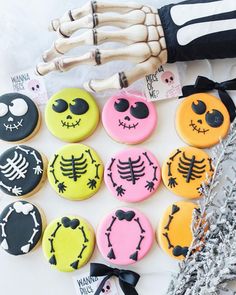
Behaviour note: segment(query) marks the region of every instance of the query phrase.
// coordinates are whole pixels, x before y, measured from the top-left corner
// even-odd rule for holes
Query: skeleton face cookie
[[[180,136],[186,143],[199,148],[204,148],[212,146],[216,144],[223,138],[227,135],[230,125],[230,119],[229,114],[226,108],[222,102],[214,96],[203,93],[195,94],[185,98],[178,108],[176,118],[176,125],[177,131]]]
[[[113,211],[109,214],[101,221],[97,230],[97,244],[100,251],[104,258],[110,262],[117,265],[125,265],[132,264],[138,261],[144,257],[149,251],[152,245],[154,237],[153,230],[148,220],[140,211],[129,208],[121,208]]]
[[[25,141],[34,136],[37,132],[39,128],[40,124],[40,114],[34,102],[28,97],[19,93],[8,93],[0,96],[0,139],[11,142],[21,142]]]
[[[71,144],[64,147],[57,151],[51,159],[49,163],[48,170],[48,178],[51,185],[54,190],[61,196],[68,199],[73,200],[82,200],[86,199],[90,197],[98,191],[102,182],[103,174],[103,165],[99,157],[95,151],[89,147],[82,144]]]
[[[11,148],[7,150],[0,155],[0,189],[5,193],[11,196],[22,197],[27,197],[37,192],[40,188],[42,184],[46,177],[46,171],[47,161],[45,157],[36,150],[31,147],[23,145],[19,145]]]
[[[67,272],[71,272],[80,268],[86,264],[90,258],[93,252],[95,244],[95,237],[93,229],[91,225],[87,221],[80,217],[76,216],[64,216],[66,217],[59,218],[51,222],[47,227],[44,233],[43,238],[42,244],[43,250],[45,257],[50,264],[55,268],[60,271]]]
[[[132,148],[120,152],[113,156],[106,166],[104,176],[105,182],[108,188],[119,200],[129,202],[136,202],[141,201],[147,198],[154,193],[157,189],[160,183],[161,177],[160,167],[158,162],[152,153],[144,149],[140,148]]]
[[[7,206],[0,214],[0,244],[3,249],[10,254],[15,255],[22,255],[26,254],[35,248],[39,243],[42,235],[43,229],[43,219],[40,210],[34,205],[28,202],[24,201],[17,201]]]
[[[139,98],[131,94],[117,94],[108,100],[103,109],[102,115],[102,119],[104,127],[109,135],[115,140],[119,142],[130,144],[134,144],[142,142],[148,138],[154,130],[156,126],[157,122],[157,115],[156,110],[154,104],[146,101],[145,99]]]
[[[48,102],[45,112],[45,116],[46,124],[50,132],[55,136],[64,141],[69,142],[78,142],[86,138],[92,134],[95,130],[98,124],[99,120],[99,110],[97,105],[93,97],[87,92],[81,89],[75,88],[66,88],[53,95]]]
[[[212,160],[207,153],[200,149],[195,148],[191,147],[183,147],[177,149],[173,151],[163,164],[162,169],[162,178],[164,183],[166,187],[174,193],[180,196],[187,198],[197,198],[201,196],[199,189],[201,188],[201,184],[207,181],[207,178],[211,176],[213,172]]]
[[[178,202],[168,207],[161,219],[157,233],[158,242],[160,246],[167,254],[176,259],[182,260],[187,255],[189,246],[190,246],[193,239],[193,235],[191,230],[192,218],[194,210],[198,210],[198,206],[194,203],[186,202]]]

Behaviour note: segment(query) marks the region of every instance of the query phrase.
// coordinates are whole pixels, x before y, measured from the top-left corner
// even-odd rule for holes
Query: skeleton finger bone
[[[2,234],[1,235],[2,237],[6,237],[5,226],[7,224],[3,223],[0,223]]]

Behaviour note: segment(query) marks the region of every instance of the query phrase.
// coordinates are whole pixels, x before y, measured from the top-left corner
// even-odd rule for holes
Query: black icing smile
[[[81,119],[77,120],[75,123],[71,123],[61,120],[62,126],[62,127],[66,127],[67,129],[72,128],[74,128],[80,125],[80,123]]]
[[[136,129],[136,127],[137,127],[139,123],[138,122],[135,124],[130,124],[132,125],[128,124],[124,123],[126,122],[122,122],[119,118],[119,126],[122,126],[124,130],[125,129]]]
[[[206,134],[209,130],[210,129],[206,129],[202,128],[202,129],[199,127],[191,120],[191,123],[188,125],[193,128],[193,131],[197,131],[195,132]]]
[[[6,131],[9,130],[11,131],[15,129],[17,130],[21,127],[23,127],[22,123],[23,121],[23,119],[21,119],[21,120],[16,123],[18,124],[13,123],[15,124],[7,124],[5,123],[3,124],[6,129]]]

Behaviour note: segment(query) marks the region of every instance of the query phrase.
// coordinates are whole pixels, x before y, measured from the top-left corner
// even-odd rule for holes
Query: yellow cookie
[[[55,136],[64,141],[69,142],[78,142],[86,138],[92,134],[95,130],[98,124],[99,120],[99,110],[97,105],[93,97],[87,92],[81,89],[77,88],[66,88],[53,95],[48,102],[45,111],[45,118],[46,124],[50,132]]]
[[[177,131],[180,136],[187,144],[200,148],[204,148],[212,146],[216,144],[223,138],[227,135],[230,125],[230,119],[229,114],[226,108],[222,102],[214,96],[203,93],[195,94],[185,98],[178,108],[176,116],[176,127]]]
[[[185,202],[177,202],[172,205],[168,207],[161,219],[157,233],[157,238],[160,246],[167,254],[176,259],[182,260],[186,256],[188,252],[188,248],[191,244],[193,237],[191,228],[193,211],[199,207],[195,204],[190,202]]]
[[[187,198],[197,198],[201,196],[199,189],[201,185],[207,178],[207,176],[211,176],[214,171],[212,165],[212,160],[208,154],[202,150],[192,147],[183,147],[174,150],[166,160],[164,161],[162,169],[162,178],[164,183],[167,188],[177,195]]]
[[[59,270],[59,271],[70,272],[80,268],[86,264],[89,260],[93,252],[95,244],[95,238],[94,231],[92,227],[87,221],[80,217],[70,216],[59,218],[51,222],[47,227],[44,233],[43,238],[42,245],[44,254],[49,263]]]
[[[71,144],[65,146],[56,152],[49,162],[48,171],[48,176],[49,182],[55,191],[61,196],[68,199],[73,200],[82,200],[86,199],[90,197],[98,191],[101,185],[103,176],[103,165],[99,157],[95,151],[89,147],[85,145],[81,144]]]

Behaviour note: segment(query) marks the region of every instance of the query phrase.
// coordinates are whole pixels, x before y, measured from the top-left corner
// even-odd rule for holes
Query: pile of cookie
[[[69,200],[84,200],[94,195],[100,188],[103,178],[109,191],[119,200],[129,203],[140,202],[148,198],[156,192],[162,180],[165,186],[175,194],[188,199],[195,199],[201,197],[201,184],[209,180],[214,170],[211,158],[203,149],[214,145],[227,134],[230,124],[229,114],[221,101],[210,95],[201,93],[186,97],[178,107],[176,118],[176,128],[179,135],[189,146],[176,148],[163,163],[162,170],[155,155],[148,150],[137,146],[126,148],[113,155],[104,167],[100,157],[92,147],[79,143],[94,132],[99,122],[99,109],[93,97],[84,90],[75,88],[66,88],[53,95],[48,102],[45,109],[45,119],[47,127],[54,136],[67,143],[48,160],[43,154],[31,147],[21,144],[37,134],[41,123],[41,114],[34,102],[28,97],[19,93],[11,93],[0,96],[0,139],[15,144],[0,155],[0,188],[5,194],[19,198],[0,212],[0,244],[3,249],[12,255],[23,255],[36,248],[42,239],[43,251],[48,262],[59,270],[69,272],[80,268],[89,261],[95,246],[95,233],[88,221],[78,216],[63,216],[46,225],[44,214],[37,206],[23,199],[34,194],[40,189],[47,178],[51,186],[60,196]],[[122,207],[114,210],[102,219],[97,229],[96,238],[97,245],[103,257],[111,263],[119,265],[128,265],[140,260],[149,252],[154,241],[155,233],[147,217],[138,210],[128,207]],[[124,93],[117,93],[107,101],[102,112],[102,123],[109,136],[116,141],[132,145],[145,141],[155,130],[157,123],[157,115],[155,105],[138,94]],[[179,201],[168,207],[159,224],[156,236],[160,246],[169,255],[178,259],[184,259],[192,240],[191,223],[193,210],[200,210],[194,202]]]

